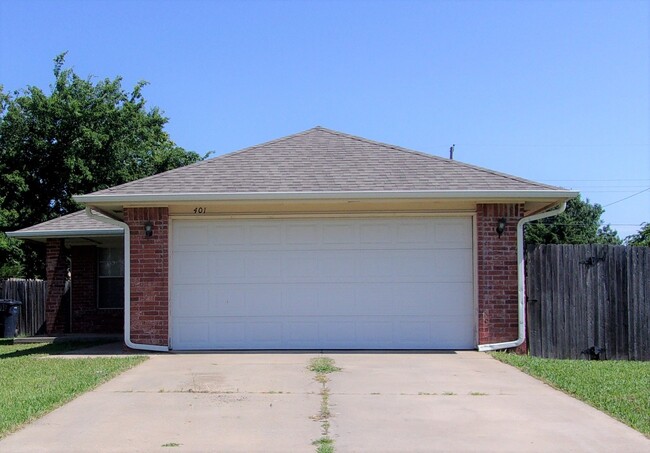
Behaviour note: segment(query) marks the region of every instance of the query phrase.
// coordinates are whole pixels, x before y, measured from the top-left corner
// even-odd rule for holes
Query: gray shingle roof
[[[123,230],[119,227],[104,223],[88,217],[83,210],[31,226],[14,232],[7,233],[9,236],[23,238],[52,237],[71,237],[100,235],[104,236],[121,235]]]
[[[563,189],[455,161],[322,128],[318,127],[309,130],[160,174],[96,192],[90,195],[186,194],[252,193],[398,191],[448,191],[452,190],[475,191],[554,191]]]

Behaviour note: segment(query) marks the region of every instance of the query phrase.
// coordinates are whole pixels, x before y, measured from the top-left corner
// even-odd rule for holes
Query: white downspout
[[[518,338],[513,341],[497,343],[478,345],[478,350],[482,352],[513,348],[520,346],[525,340],[526,331],[525,290],[525,268],[524,245],[524,234],[523,229],[524,225],[530,222],[541,219],[561,214],[566,208],[566,200],[559,208],[520,219],[517,225],[517,248],[518,270]]]
[[[124,320],[124,343],[130,348],[138,350],[165,352],[169,350],[167,346],[163,346],[135,343],[130,340],[130,326],[131,322],[130,317],[130,227],[125,223],[110,217],[99,216],[92,212],[91,207],[86,207],[85,212],[87,216],[98,221],[118,226],[124,230]]]

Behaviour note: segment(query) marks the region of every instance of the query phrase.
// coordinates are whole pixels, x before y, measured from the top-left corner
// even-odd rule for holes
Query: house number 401
[[[193,211],[196,214],[205,214],[207,211],[208,210],[204,207],[195,207]]]

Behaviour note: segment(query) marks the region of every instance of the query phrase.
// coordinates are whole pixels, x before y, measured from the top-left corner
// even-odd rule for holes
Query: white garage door
[[[472,274],[472,224],[470,218],[430,218],[414,217],[397,219],[237,220],[173,220],[172,259],[172,348],[177,350],[200,349],[447,349],[476,347]]]

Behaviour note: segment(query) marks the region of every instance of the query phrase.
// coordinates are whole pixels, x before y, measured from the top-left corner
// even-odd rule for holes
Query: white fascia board
[[[68,238],[94,236],[123,236],[123,230],[119,229],[95,229],[93,230],[85,229],[83,230],[51,230],[29,231],[24,231],[6,232],[6,236],[22,239],[45,238]]]
[[[578,196],[579,192],[563,190],[500,190],[490,191],[460,190],[437,190],[433,191],[366,191],[344,192],[249,192],[227,193],[170,193],[148,194],[125,194],[77,195],[72,197],[75,201],[89,205],[108,203],[142,203],[153,202],[157,203],[172,202],[262,200],[303,200],[326,199],[412,199],[416,198],[490,200],[499,199],[532,200],[566,200]]]

